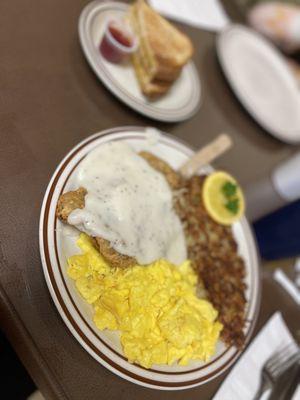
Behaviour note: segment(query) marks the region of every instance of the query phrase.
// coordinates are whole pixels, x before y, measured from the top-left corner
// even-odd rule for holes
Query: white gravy
[[[163,257],[175,264],[179,264],[186,259],[186,248],[183,230],[180,220],[173,209],[172,198],[172,193],[163,175],[156,171],[142,158],[135,153],[127,144],[120,142],[112,142],[100,146],[94,150],[82,161],[76,178],[78,187],[84,187],[87,191],[84,208],[75,210],[69,215],[68,222],[89,235],[96,237],[101,237],[109,241],[114,249],[122,254],[135,257],[139,264],[148,264]]]

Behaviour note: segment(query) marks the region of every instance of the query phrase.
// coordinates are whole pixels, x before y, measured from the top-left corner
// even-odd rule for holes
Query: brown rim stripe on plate
[[[99,138],[114,133],[131,130],[138,131],[145,128],[133,127],[125,127],[123,128],[113,129],[94,135],[91,139],[86,141],[80,146],[72,152],[57,172],[54,179],[48,194],[44,214],[43,233],[43,237],[45,252],[45,256],[48,273],[58,301],[61,306],[64,313],[68,320],[84,342],[101,358],[115,369],[128,376],[136,380],[147,383],[159,386],[170,387],[180,386],[181,387],[188,386],[205,381],[218,374],[239,355],[239,351],[236,351],[230,359],[223,365],[213,372],[201,378],[183,382],[165,382],[153,380],[142,377],[124,369],[115,363],[104,354],[81,332],[66,306],[62,298],[56,283],[51,266],[48,243],[48,234],[47,229],[51,202],[57,182],[62,173],[72,158],[84,147]],[[250,321],[250,326],[246,340],[247,342],[252,332],[254,320]],[[208,364],[198,369],[191,371],[181,372],[185,374],[198,371],[198,370],[208,366],[209,364]],[[157,372],[163,374],[169,374],[164,372],[152,370],[153,372]],[[69,292],[68,294],[74,306],[74,303]],[[82,320],[86,323],[86,322],[80,313],[79,314]],[[60,263],[58,262],[60,269],[60,274],[62,274]],[[119,353],[117,353],[113,350],[114,353],[121,357]],[[111,350],[112,350],[105,342],[104,344]],[[58,258],[57,250],[56,248],[56,255]],[[179,140],[179,142],[186,144],[182,141]],[[88,324],[88,326],[91,331],[91,327]],[[211,364],[217,360],[217,359],[210,363]],[[64,285],[66,285],[63,278]],[[91,332],[95,335],[94,331]],[[70,173],[67,178],[68,180]],[[98,339],[100,338],[96,335]]]

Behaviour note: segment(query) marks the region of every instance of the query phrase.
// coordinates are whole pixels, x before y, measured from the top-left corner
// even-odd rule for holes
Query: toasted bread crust
[[[171,85],[169,84],[164,84],[164,82],[158,81],[155,81],[148,83],[141,86],[142,88],[142,92],[147,96],[153,98],[157,96],[160,96],[166,93],[169,89]]]
[[[147,5],[144,0],[138,0],[135,4],[134,17],[136,17],[139,34],[147,47],[148,52],[151,52],[157,63],[157,69],[161,68],[164,69],[181,69],[193,55],[193,45],[188,37],[172,24]],[[161,79],[156,74],[155,79]]]
[[[169,66],[165,66],[161,63],[156,63],[157,67],[154,79],[158,81],[163,81],[173,83],[180,75],[182,70],[181,66],[180,68],[170,68]]]
[[[193,47],[189,38],[164,18],[162,17],[147,5],[144,0],[138,0],[131,6],[129,18],[133,29],[139,38],[139,48],[132,58],[137,77],[142,89],[143,93],[148,96],[155,96],[163,94],[169,89],[171,85],[179,76],[183,67],[191,57],[193,53]]]
[[[172,82],[164,82],[152,80],[149,77],[140,60],[139,54],[134,54],[132,58],[133,65],[135,69],[136,76],[140,85],[142,91],[145,95],[149,97],[153,97],[161,95],[167,92],[172,84]]]

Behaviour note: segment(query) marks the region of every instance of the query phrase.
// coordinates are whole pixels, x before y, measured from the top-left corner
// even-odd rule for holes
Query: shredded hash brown
[[[240,348],[244,342],[244,335],[243,330],[245,322],[245,312],[246,300],[245,295],[246,285],[244,281],[245,275],[245,265],[243,259],[238,255],[237,246],[230,227],[223,226],[213,221],[207,213],[202,202],[202,189],[205,178],[204,176],[194,176],[185,182],[180,190],[175,197],[175,209],[183,224],[186,237],[188,256],[193,262],[195,268],[203,282],[207,297],[219,312],[219,320],[224,326],[221,336],[224,341],[227,345],[234,345]]]
[[[202,199],[202,190],[205,176],[194,176],[188,180],[184,179],[164,161],[150,153],[144,152],[139,154],[148,161],[153,168],[164,174],[174,193],[174,207],[183,224],[185,233],[188,253],[188,258],[192,260],[195,269],[203,283],[207,297],[219,312],[219,320],[224,326],[221,336],[226,345],[234,345],[241,348],[245,339],[243,331],[245,323],[245,312],[246,300],[245,295],[246,285],[244,280],[245,276],[245,266],[244,261],[238,254],[237,245],[233,236],[231,228],[219,224],[212,220],[206,211]]]

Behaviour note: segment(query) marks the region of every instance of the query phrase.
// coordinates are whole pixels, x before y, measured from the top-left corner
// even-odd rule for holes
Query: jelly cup
[[[103,57],[107,60],[113,63],[120,63],[126,60],[132,54],[137,50],[138,46],[138,40],[128,25],[124,22],[120,20],[111,19],[106,22],[104,34],[100,44],[99,49]]]

